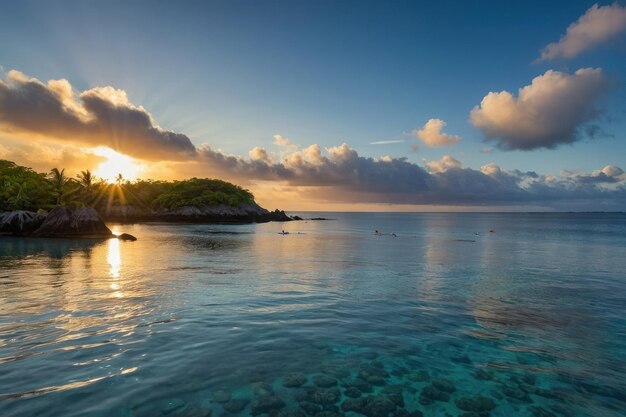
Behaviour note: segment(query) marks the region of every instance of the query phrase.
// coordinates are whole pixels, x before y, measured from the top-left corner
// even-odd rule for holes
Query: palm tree
[[[65,191],[65,187],[68,182],[68,178],[65,176],[64,171],[66,170],[62,169],[60,172],[58,168],[53,168],[50,172],[48,176],[54,191],[56,195],[56,205],[61,205],[62,197]]]
[[[82,187],[86,189],[90,189],[93,184],[95,177],[91,172],[90,170],[84,170],[86,171],[81,171],[77,176],[79,180],[79,182]]]
[[[118,186],[120,186],[123,181],[123,177],[121,173],[118,173],[116,177],[115,176],[115,180]]]

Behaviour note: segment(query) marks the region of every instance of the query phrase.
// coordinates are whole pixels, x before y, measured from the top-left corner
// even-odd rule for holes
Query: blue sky
[[[186,134],[197,147],[205,143],[227,154],[245,156],[256,146],[279,153],[272,136],[280,134],[303,147],[318,143],[323,149],[346,143],[363,157],[405,157],[417,165],[449,155],[473,170],[492,162],[504,168],[554,175],[565,169],[589,173],[609,165],[626,166],[626,94],[623,86],[626,75],[626,45],[624,32],[572,58],[536,62],[542,49],[562,36],[568,27],[594,4],[588,1],[512,2],[491,1],[473,2],[458,1],[382,2],[346,1],[98,2],[93,1],[35,2],[3,2],[0,17],[0,63],[4,71],[17,70],[38,80],[67,79],[77,92],[108,85],[125,91],[133,104],[146,108],[161,128]],[[549,149],[499,150],[493,143],[484,143],[485,132],[470,123],[470,112],[489,92],[516,91],[550,69],[570,74],[585,67],[601,68],[611,90],[597,99],[601,112],[593,121],[605,134]],[[446,121],[444,132],[462,136],[461,142],[452,146],[430,148],[410,134],[434,117]],[[375,141],[403,139],[402,143],[371,145]],[[494,148],[492,154],[480,152],[486,146]],[[419,144],[419,152],[411,152],[411,144]]]

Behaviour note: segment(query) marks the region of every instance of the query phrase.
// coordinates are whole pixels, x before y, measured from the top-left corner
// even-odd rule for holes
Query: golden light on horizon
[[[99,164],[94,171],[94,175],[103,179],[110,183],[115,183],[120,173],[124,180],[128,180],[132,181],[137,179],[139,174],[143,171],[143,166],[131,157],[119,153],[109,148],[99,147],[94,150],[94,153],[99,156],[105,157],[107,160]]]

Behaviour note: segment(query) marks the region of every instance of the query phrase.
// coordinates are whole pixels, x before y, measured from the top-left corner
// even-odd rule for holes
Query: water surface
[[[425,416],[624,416],[626,404],[626,214],[367,214],[329,213],[336,220],[246,225],[113,225],[114,230],[138,236],[137,242],[0,238],[0,416],[203,416],[209,415],[332,416],[336,415],[401,416],[419,411]],[[307,383],[298,388],[286,386],[303,375]],[[374,230],[398,235],[374,236]],[[276,234],[284,228],[290,235]]]

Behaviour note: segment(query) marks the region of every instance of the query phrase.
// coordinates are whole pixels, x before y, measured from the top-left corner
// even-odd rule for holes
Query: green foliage
[[[249,191],[230,183],[215,179],[203,179],[193,178],[188,180],[165,183],[161,184],[162,188],[160,193],[149,204],[155,208],[166,208],[171,209],[184,206],[211,206],[223,204],[235,207],[254,202],[254,197]]]
[[[230,183],[215,179],[205,179],[193,178],[188,180],[168,182],[148,180],[124,181],[122,177],[117,178],[115,184],[110,184],[98,179],[88,170],[81,172],[76,179],[66,176],[64,169],[53,168],[48,175],[36,173],[32,169],[19,166],[10,161],[0,160],[0,211],[48,209],[56,205],[91,206],[101,210],[109,205],[133,205],[143,208],[161,208],[172,209],[185,206],[212,206],[222,204],[236,207],[254,202],[254,197],[249,191]]]
[[[10,161],[4,160],[0,160],[0,211],[21,210],[36,210],[40,208],[48,208],[54,205],[56,199],[53,187],[44,174],[38,174],[31,169],[17,165]]]

